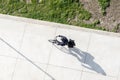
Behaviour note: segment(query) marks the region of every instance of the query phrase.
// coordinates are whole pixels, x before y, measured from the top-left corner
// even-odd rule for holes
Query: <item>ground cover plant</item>
[[[102,13],[104,16],[106,13],[106,11],[105,11],[108,6],[109,8],[110,2],[110,0],[98,0],[99,3],[101,7]]]
[[[102,28],[104,27],[100,27],[96,25],[100,23],[96,23],[96,21],[92,22],[94,23],[88,23],[90,24],[83,22],[89,20],[91,17],[91,13],[83,8],[83,6],[80,2],[79,0],[39,0],[41,1],[37,0],[31,0],[31,1],[29,4],[27,0],[0,0],[0,13],[5,14],[17,16],[20,16],[30,18],[42,20],[54,22],[66,24],[79,26],[84,27],[96,29],[99,29],[106,30]],[[104,6],[103,9],[105,9]]]

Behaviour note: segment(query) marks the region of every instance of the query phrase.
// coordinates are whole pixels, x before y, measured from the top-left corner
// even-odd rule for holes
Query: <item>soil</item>
[[[99,22],[101,23],[97,25],[103,27],[108,31],[110,31],[119,32],[120,34],[120,0],[112,0],[110,1],[110,5],[111,6],[107,7],[106,11],[106,15],[104,15],[106,16],[102,15],[101,8],[99,5],[99,4],[98,0],[80,0],[80,1],[83,5],[83,7],[89,11],[92,15],[92,18],[88,21],[84,21],[87,23],[92,23],[97,20],[101,21]],[[27,3],[31,3],[31,0],[26,0]],[[42,0],[38,0],[39,2]]]
[[[96,20],[100,20],[100,22],[99,26],[101,26],[105,27],[108,31],[112,31],[112,30],[116,29],[116,26],[119,24],[120,24],[120,0],[111,0],[110,5],[106,10],[106,14],[104,17],[102,14],[101,9],[99,5],[98,0],[80,0],[82,4],[83,4],[85,9],[87,9],[92,15],[92,19],[91,17],[90,21],[87,22],[92,22]],[[120,26],[118,28],[117,26],[117,30],[116,32],[120,32]]]

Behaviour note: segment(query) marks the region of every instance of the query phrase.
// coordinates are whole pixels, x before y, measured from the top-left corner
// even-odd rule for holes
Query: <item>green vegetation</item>
[[[98,0],[101,7],[102,13],[104,15],[106,14],[106,10],[105,12],[106,8],[110,5],[110,0]]]
[[[54,22],[60,23],[73,25],[85,27],[90,28],[102,29],[101,27],[97,27],[97,25],[99,21],[96,24],[96,22],[89,24],[84,23],[84,20],[89,20],[91,18],[91,14],[86,10],[83,7],[79,1],[80,0],[47,0],[43,0],[39,3],[38,4],[38,0],[31,0],[32,3],[27,4],[26,1],[27,0],[20,1],[22,0],[0,0],[0,13],[5,14],[13,15],[16,16],[20,16],[30,18],[42,20]]]
[[[118,24],[114,27],[112,31],[114,32],[118,32],[120,29],[120,23]]]
[[[37,4],[38,2],[38,0],[31,0],[33,4]]]
[[[94,21],[93,23],[89,24],[83,23],[85,22],[81,22],[80,21],[79,26],[83,26],[87,28],[95,29],[107,31],[106,30],[104,27],[98,26],[96,25],[100,24],[100,21],[98,20]]]

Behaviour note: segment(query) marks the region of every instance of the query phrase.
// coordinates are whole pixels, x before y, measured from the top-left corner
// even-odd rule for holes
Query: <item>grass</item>
[[[83,26],[87,28],[89,28],[94,29],[107,31],[105,27],[98,26],[96,25],[100,24],[100,21],[98,20],[94,21],[93,23],[89,24],[82,22],[81,22],[77,25]]]
[[[110,2],[110,0],[98,0],[99,3],[101,7],[102,13],[104,15],[106,15],[106,11],[105,11],[108,6],[109,8]]]
[[[117,33],[118,31],[119,33],[120,27],[120,23],[118,24],[114,27],[112,31]]]
[[[92,24],[87,24],[82,21],[86,20],[88,20],[92,17],[91,16],[90,12],[89,12],[82,7],[84,6],[80,4],[79,0],[47,0],[43,0],[39,3],[38,4],[38,0],[32,0],[32,3],[31,4],[27,4],[25,0],[22,1],[18,0],[0,0],[0,13],[5,14],[7,14],[16,16],[20,16],[30,18],[42,20],[54,22],[66,24],[80,26],[90,28],[103,29],[99,27],[98,28],[96,22],[90,23]]]

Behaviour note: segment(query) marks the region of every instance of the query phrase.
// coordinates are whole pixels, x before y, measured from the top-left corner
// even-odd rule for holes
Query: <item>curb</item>
[[[80,27],[79,26],[75,26],[71,25],[63,24],[52,22],[47,21],[37,20],[29,18],[20,17],[8,15],[2,14],[0,14],[0,18],[13,20],[18,21],[29,23],[37,24],[42,25],[54,27],[65,28],[66,29],[70,29],[74,30],[87,32],[100,34],[103,35],[107,35],[111,36],[120,37],[120,33],[109,32],[105,31],[92,29]]]

